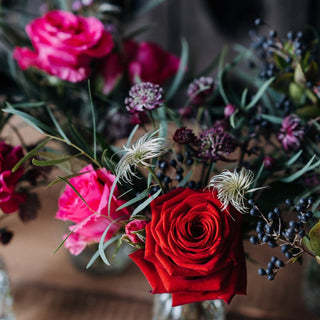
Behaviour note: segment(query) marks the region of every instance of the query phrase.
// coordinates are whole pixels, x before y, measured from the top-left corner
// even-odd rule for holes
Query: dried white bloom
[[[169,151],[169,142],[164,138],[159,137],[155,137],[156,132],[153,133],[148,133],[143,136],[136,141],[132,146],[128,148],[124,146],[122,151],[125,153],[118,163],[115,169],[117,176],[123,180],[131,183],[132,181],[131,176],[136,176],[135,171],[136,167],[151,167],[150,159],[156,158]]]
[[[217,190],[217,194],[218,198],[222,204],[222,209],[225,210],[228,206],[230,204],[237,210],[242,213],[246,213],[248,209],[245,204],[245,194],[261,189],[263,187],[250,189],[251,184],[254,182],[254,174],[252,171],[242,168],[239,173],[236,171],[232,172],[228,170],[224,170],[223,172],[212,177],[209,183],[208,188],[212,188]]]

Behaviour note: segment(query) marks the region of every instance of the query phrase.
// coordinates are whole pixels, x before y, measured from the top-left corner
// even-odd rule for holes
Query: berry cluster
[[[192,155],[189,151],[186,151],[184,155],[180,153],[177,154],[175,158],[168,160],[160,159],[162,160],[157,160],[156,165],[156,175],[163,188],[166,190],[172,190],[183,180],[185,176],[185,172],[189,172],[190,168],[195,162],[195,161]],[[187,187],[193,189],[201,189],[201,183],[193,180],[189,180],[186,184]],[[160,186],[156,185],[150,189],[150,193],[153,194],[159,190]]]
[[[315,60],[319,47],[314,35],[311,31],[307,30],[294,32],[290,30],[282,40],[278,36],[278,32],[270,27],[270,26],[259,18],[255,20],[256,28],[250,32],[252,39],[252,48],[255,49],[258,55],[263,62],[263,69],[260,74],[260,77],[267,79],[278,75],[282,72],[293,72],[297,64],[302,62],[308,64]],[[266,27],[269,32],[266,34],[260,35],[258,31],[259,27]]]
[[[314,201],[312,197],[307,198],[309,199],[301,198],[296,205],[291,199],[286,199],[286,205],[296,212],[296,220],[290,220],[287,224],[283,220],[280,208],[276,207],[265,216],[251,198],[249,201],[249,205],[251,206],[250,215],[258,218],[256,229],[256,235],[250,236],[249,240],[251,244],[268,244],[271,248],[275,248],[281,245],[281,251],[288,260],[299,257],[304,251],[304,249],[301,244],[302,242],[302,238],[306,235],[305,228],[305,224],[311,220],[314,214],[309,210]],[[284,262],[276,257],[272,257],[267,269],[260,268],[257,272],[261,275],[267,275],[269,280],[273,280],[279,268],[281,268],[285,266]]]
[[[279,260],[276,256],[272,256],[274,257],[271,257],[270,261],[268,264],[266,269],[262,268],[259,268],[258,270],[258,274],[262,276],[267,275],[268,280],[273,280],[276,274],[280,268],[285,267],[285,263],[280,259]]]

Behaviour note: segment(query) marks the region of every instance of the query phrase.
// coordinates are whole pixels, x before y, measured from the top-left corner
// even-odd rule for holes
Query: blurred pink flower
[[[286,151],[295,150],[299,149],[304,136],[304,132],[303,127],[301,120],[297,115],[291,114],[283,119],[282,124],[280,131],[278,135],[278,140],[282,143],[283,147]]]
[[[103,76],[104,82],[103,93],[107,94],[111,92],[121,77],[126,73],[132,86],[134,84],[140,81],[145,82],[150,82],[154,84],[162,85],[170,78],[175,75],[178,70],[180,61],[178,57],[173,54],[166,51],[156,44],[151,42],[143,42],[139,43],[131,40],[124,42],[124,53],[122,57],[117,53],[113,53],[107,56],[103,68]]]
[[[26,48],[16,47],[12,55],[17,61],[21,69],[25,70],[30,67],[35,67],[69,82],[79,82],[89,77],[91,71],[90,64],[93,58],[100,58],[105,56],[112,50],[113,46],[112,36],[106,32],[101,21],[93,17],[85,17],[60,10],[55,10],[49,12],[42,17],[36,19],[26,26],[26,32],[30,38],[35,51]]]
[[[23,158],[23,151],[21,146],[16,147],[6,144],[3,140],[0,143],[0,209],[5,213],[12,213],[18,210],[20,204],[26,200],[26,195],[22,193],[15,192],[16,186],[24,171],[22,165],[18,170],[14,172],[11,171],[18,161]]]
[[[108,203],[111,187],[115,179],[114,175],[104,169],[94,170],[91,164],[80,170],[83,174],[69,180],[72,185],[86,201],[86,205],[73,189],[68,184],[59,200],[59,208],[55,218],[62,220],[68,220],[76,223],[69,228],[74,231],[66,240],[65,245],[71,253],[76,255],[80,253],[88,243],[98,243],[100,239],[107,227],[110,227],[105,238],[105,242],[112,237],[122,226],[119,221],[128,219],[130,213],[127,208],[117,211],[115,210],[126,201],[117,199],[120,194],[118,188],[116,187],[113,194],[110,209],[110,214],[108,217]],[[115,222],[118,218],[120,220]]]

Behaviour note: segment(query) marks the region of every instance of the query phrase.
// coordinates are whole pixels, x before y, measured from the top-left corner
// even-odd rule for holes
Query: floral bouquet
[[[45,140],[31,151],[12,169],[15,173],[28,158],[36,167],[58,166],[66,172],[51,183],[65,182],[66,186],[59,199],[59,209],[55,218],[71,222],[70,232],[63,236],[63,245],[76,255],[82,252],[88,244],[97,243],[99,248],[88,263],[88,268],[97,259],[102,259],[108,266],[113,262],[104,251],[113,243],[129,243],[132,248],[131,258],[146,276],[154,294],[171,293],[173,306],[208,300],[221,299],[229,303],[235,294],[246,294],[246,267],[243,241],[275,248],[275,254],[267,265],[257,270],[270,281],[289,263],[300,261],[305,253],[319,262],[319,202],[319,82],[317,54],[319,46],[319,36],[316,30],[308,29],[282,37],[258,18],[252,31],[253,43],[251,50],[237,45],[238,55],[228,63],[225,49],[205,71],[195,76],[190,75],[188,67],[188,45],[183,41],[180,59],[149,44],[135,44],[129,40],[124,40],[125,63],[121,63],[115,34],[106,34],[114,25],[103,26],[96,18],[89,18],[68,12],[54,10],[31,22],[26,29],[35,50],[17,47],[13,55],[22,69],[34,68],[44,77],[50,75],[69,82],[77,82],[97,75],[91,72],[91,65],[104,57],[105,95],[124,98],[114,113],[124,123],[132,123],[128,135],[110,139],[104,129],[121,130],[121,124],[117,129],[100,116],[101,98],[97,93],[98,87],[89,87],[88,116],[85,123],[88,128],[82,136],[76,126],[82,123],[77,116],[62,113],[59,105],[49,106],[44,102],[49,116],[45,124],[27,110],[8,102],[4,112],[20,116],[45,136]],[[129,80],[131,86],[114,87],[119,78]],[[53,141],[67,147],[54,149],[46,144]],[[99,29],[99,36],[87,37]],[[244,69],[242,62],[248,62],[250,69]],[[83,168],[77,171],[80,162]]]

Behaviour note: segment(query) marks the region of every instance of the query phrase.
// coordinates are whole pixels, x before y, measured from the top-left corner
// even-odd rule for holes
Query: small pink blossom
[[[236,111],[236,107],[230,104],[229,104],[225,106],[224,113],[225,118],[228,118]]]
[[[302,123],[300,118],[296,115],[293,114],[288,116],[283,119],[282,124],[280,131],[278,135],[278,140],[282,143],[283,147],[286,151],[295,150],[299,149],[301,145],[301,143],[304,137],[304,132]]]
[[[126,234],[131,242],[134,243],[141,243],[145,242],[137,235],[137,232],[144,230],[145,227],[148,223],[148,221],[144,220],[132,220],[126,225],[125,230]]]
[[[269,156],[265,156],[263,159],[263,164],[266,169],[271,170],[273,169],[276,163],[276,161],[273,157]]]
[[[108,241],[122,226],[119,222],[123,220],[127,220],[130,214],[128,208],[116,211],[118,207],[126,202],[119,199],[120,193],[116,186],[112,198],[110,209],[110,216],[108,213],[108,203],[112,184],[116,177],[105,169],[94,170],[91,164],[82,169],[83,174],[74,178],[69,181],[85,200],[85,204],[74,190],[68,184],[59,200],[59,208],[55,218],[62,220],[68,220],[76,223],[69,228],[73,231],[72,236],[69,236],[65,242],[65,246],[69,249],[71,253],[77,255],[83,250],[86,244],[99,242],[101,237],[108,226],[109,228],[104,241]]]

